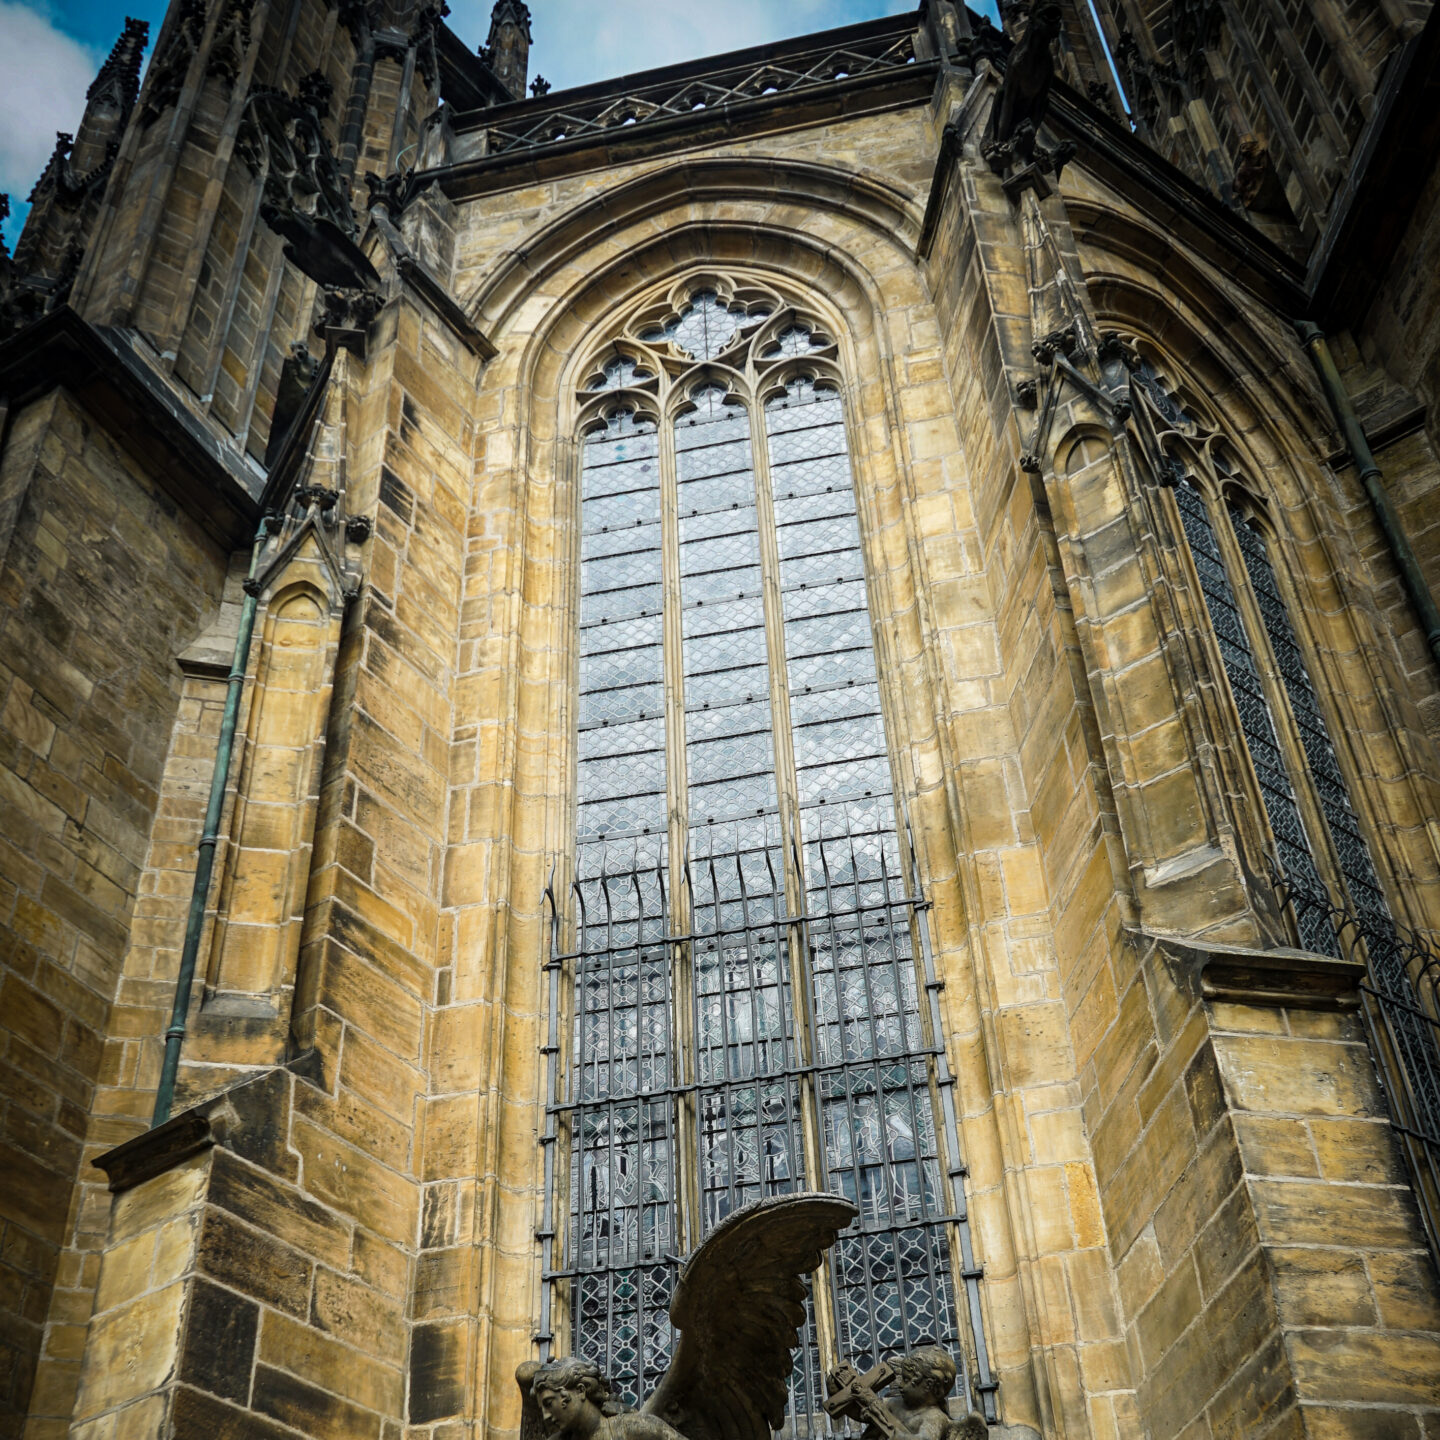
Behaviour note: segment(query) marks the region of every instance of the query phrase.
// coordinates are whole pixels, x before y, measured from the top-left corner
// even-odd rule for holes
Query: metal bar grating
[[[551,996],[569,987],[569,1063],[552,1065],[546,1167],[568,1175],[561,1255],[547,1276],[570,1319],[573,1350],[600,1365],[623,1400],[638,1403],[662,1375],[672,1342],[666,1311],[680,1257],[731,1211],[762,1196],[804,1187],[835,1189],[856,1201],[862,1216],[836,1247],[825,1299],[843,1351],[858,1364],[932,1341],[966,1356],[964,1400],[996,1413],[965,1208],[951,1078],[941,1049],[937,989],[920,900],[907,881],[890,779],[841,398],[800,378],[757,413],[716,385],[700,385],[675,424],[672,474],[665,475],[656,428],[621,409],[585,438],[582,474],[578,831],[569,951],[561,954],[557,914]],[[659,334],[703,360],[731,346],[740,328],[734,313],[705,291]],[[824,1428],[818,1329],[809,1322],[797,1353],[788,1426],[797,1437]],[[666,679],[684,707],[684,752],[666,753]],[[785,356],[820,348],[801,325],[777,337]],[[634,362],[617,360],[598,389],[631,383]],[[661,540],[667,505],[674,517],[672,555]],[[687,852],[669,853],[676,832]]]
[[[1440,958],[1427,942],[1396,925],[1355,814],[1315,687],[1262,536],[1232,504],[1225,509],[1303,751],[1309,778],[1339,870],[1341,903],[1323,879],[1305,823],[1250,638],[1206,499],[1188,476],[1174,492],[1280,860],[1275,887],[1293,920],[1302,945],[1321,954],[1357,956],[1367,962],[1363,1015],[1395,1129],[1406,1153],[1423,1222],[1432,1251],[1440,1262]],[[1187,424],[1189,420],[1153,377],[1140,377],[1164,401],[1170,418]]]

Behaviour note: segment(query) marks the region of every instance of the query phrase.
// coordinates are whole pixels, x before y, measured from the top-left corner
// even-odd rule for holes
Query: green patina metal
[[[269,529],[269,518],[262,519],[253,546],[219,738],[189,909],[171,1019],[165,1033],[165,1048],[151,1128],[164,1124],[170,1117],[199,950],[241,700],[258,606],[257,568]]]

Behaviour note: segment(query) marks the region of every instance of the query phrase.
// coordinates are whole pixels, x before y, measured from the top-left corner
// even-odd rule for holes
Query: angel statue
[[[984,1440],[988,1432],[984,1417],[974,1412],[958,1422],[951,1416],[947,1402],[959,1373],[953,1357],[941,1347],[927,1344],[888,1363],[884,1361],[862,1376],[846,1363],[827,1375],[826,1411],[834,1418],[846,1416],[863,1422],[862,1440],[960,1440]],[[893,1398],[883,1402],[878,1394],[888,1386]]]
[[[854,1205],[837,1195],[807,1193],[769,1197],[732,1213],[713,1230],[680,1271],[669,1313],[677,1337],[670,1366],[639,1410],[629,1410],[613,1399],[607,1379],[593,1362],[576,1357],[521,1364],[515,1375],[522,1394],[521,1440],[768,1440],[784,1423],[794,1350],[805,1318],[805,1278],[819,1266],[822,1255],[859,1213]],[[861,1377],[845,1365],[830,1377],[830,1412],[863,1418],[861,1408],[876,1395],[866,1384],[881,1369],[900,1380],[900,1408],[894,1411],[894,1428],[878,1427],[887,1440],[970,1440],[971,1430],[942,1428],[938,1418],[957,1375],[953,1360],[939,1349],[922,1351]],[[912,1359],[920,1363],[919,1380],[906,1381]]]

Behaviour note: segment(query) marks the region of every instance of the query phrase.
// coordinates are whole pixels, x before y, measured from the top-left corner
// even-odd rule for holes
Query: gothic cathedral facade
[[[562,92],[531,76],[531,12],[500,0],[478,53],[420,0],[172,0],[142,82],[145,26],[128,21],[0,265],[0,1435],[15,1440],[515,1440],[521,1364],[578,1355],[627,1407],[653,1391],[676,1345],[670,1304],[684,1260],[730,1216],[771,1196],[833,1191],[857,1212],[806,1280],[782,1434],[827,1434],[826,1374],[940,1346],[956,1359],[950,1414],[1008,1440],[1440,1438],[1440,76],[1440,20],[1426,0],[1016,0],[997,27],[956,1]]]

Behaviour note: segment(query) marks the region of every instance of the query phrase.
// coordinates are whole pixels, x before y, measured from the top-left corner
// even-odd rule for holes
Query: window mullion
[[[1273,735],[1283,757],[1294,802],[1299,811],[1316,874],[1332,903],[1346,894],[1328,823],[1318,800],[1308,760],[1297,727],[1291,700],[1281,677],[1269,632],[1260,609],[1235,529],[1238,522],[1223,497],[1211,503],[1212,522],[1230,580],[1232,592],[1249,638],[1253,659],[1265,696]]]
[[[781,571],[769,453],[769,439],[766,412],[758,399],[752,411],[750,430],[761,565],[777,794],[784,845],[785,902],[792,921],[785,929],[797,1054],[805,1072],[799,1079],[802,1131],[807,1189],[823,1189],[828,1174],[814,1076],[813,998],[809,966],[804,877],[801,862],[798,784],[796,776],[785,645]],[[813,1286],[812,1309],[822,1369],[828,1371],[840,1358],[835,1322],[831,1254],[824,1254]]]
[[[661,492],[664,680],[665,702],[667,817],[670,885],[669,930],[673,937],[688,937],[692,930],[693,908],[688,869],[688,782],[685,751],[684,661],[675,424],[668,419],[659,426],[658,448]],[[695,1012],[693,946],[687,938],[676,938],[670,945],[674,1083],[678,1086],[674,1102],[679,1253],[686,1254],[698,1244],[701,1234],[695,1078]]]

